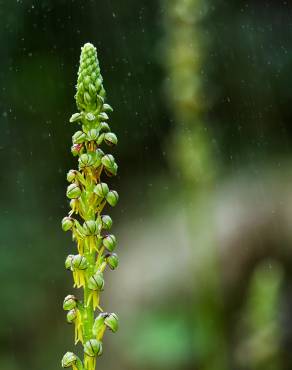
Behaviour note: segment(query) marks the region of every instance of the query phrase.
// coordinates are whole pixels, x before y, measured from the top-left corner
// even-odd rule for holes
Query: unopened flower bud
[[[114,163],[115,163],[114,157],[110,154],[108,154],[102,157],[102,163],[106,168],[110,168],[109,169],[114,167]]]
[[[67,174],[67,181],[71,183],[71,182],[75,181],[75,180],[77,176],[77,171],[75,170],[70,170]]]
[[[99,130],[95,129],[90,129],[92,130],[88,131],[87,136],[88,141],[93,141],[97,140],[97,139],[99,135]]]
[[[72,263],[74,256],[75,255],[71,255],[71,254],[67,256],[65,262],[65,267],[68,271],[69,270],[72,268]]]
[[[84,96],[84,100],[86,104],[90,105],[92,101],[92,99],[90,95],[87,91],[85,91]]]
[[[69,199],[75,199],[79,197],[80,197],[81,193],[81,191],[80,187],[76,184],[75,183],[68,186],[66,194]]]
[[[82,131],[77,131],[72,137],[73,144],[80,144],[84,142],[85,140],[86,142],[86,134]]]
[[[110,132],[106,132],[108,133],[105,133],[104,139],[107,145],[112,146],[116,145],[118,141],[117,137],[114,133]]]
[[[100,146],[104,140],[104,135],[106,134],[102,133],[101,133],[98,138],[96,142],[97,145]]]
[[[113,108],[108,104],[107,103],[103,104],[103,111],[107,113],[109,113],[113,112]]]
[[[77,299],[76,298],[74,295],[68,295],[64,298],[63,305],[63,309],[67,311],[74,309],[76,306]]]
[[[100,126],[100,130],[104,132],[108,132],[110,131],[110,127],[109,127],[108,123],[104,122],[101,122]]]
[[[108,194],[109,190],[108,185],[105,183],[100,183],[96,185],[94,189],[94,192],[98,197],[103,198]]]
[[[112,332],[116,332],[118,330],[119,324],[118,316],[114,313],[110,313],[105,319],[104,323]]]
[[[88,113],[87,113],[85,117],[87,121],[91,122],[95,120],[96,118],[94,114],[90,112]]]
[[[103,276],[103,273],[99,272],[97,272],[93,275],[92,275],[88,281],[88,288],[92,290],[96,290],[101,291],[104,289],[104,284],[105,284]]]
[[[87,259],[83,256],[78,254],[79,255],[75,255],[72,260],[72,267],[75,269],[79,270],[83,270],[87,269],[88,265]]]
[[[64,231],[68,231],[69,230],[73,227],[74,223],[74,219],[70,217],[64,217],[62,220],[62,228]]]
[[[106,197],[107,202],[113,207],[116,205],[119,199],[118,193],[115,191],[109,191]]]
[[[114,235],[110,234],[108,235],[106,235],[103,239],[103,244],[105,248],[111,252],[115,249],[117,243],[116,241],[116,237]]]
[[[102,342],[97,340],[98,339],[89,339],[84,345],[84,351],[88,356],[92,357],[96,356],[100,356],[102,353]]]
[[[80,169],[91,166],[94,164],[94,159],[91,154],[85,153],[80,156],[78,161],[79,163],[79,167]]]
[[[63,357],[61,363],[63,368],[67,368],[72,366],[76,364],[77,360],[77,356],[73,353],[71,352],[67,352]]]
[[[92,96],[94,96],[96,93],[96,89],[94,85],[90,83],[89,86],[89,91]]]
[[[74,308],[69,311],[68,312],[66,318],[67,318],[67,322],[70,323],[74,322],[75,318],[76,320],[77,314],[77,310],[78,309]]]
[[[96,90],[99,91],[102,83],[102,79],[100,78],[98,78],[95,83]]]
[[[101,221],[102,219],[102,225],[103,229],[109,230],[112,226],[113,221],[112,221],[111,217],[107,215],[103,215]]]
[[[82,117],[82,114],[80,113],[76,113],[72,115],[69,121],[71,122],[71,123],[80,121]]]
[[[96,150],[96,153],[100,159],[104,156],[104,152],[99,148]]]
[[[108,254],[106,257],[106,261],[108,265],[110,268],[110,269],[114,270],[118,267],[119,261],[117,254],[113,253],[112,254]]]
[[[98,223],[94,220],[88,220],[83,223],[83,230],[84,234],[88,236],[92,235],[96,235],[97,234],[99,230],[98,229]]]
[[[105,121],[109,119],[108,115],[106,114],[108,113],[102,112],[98,115],[98,118],[103,121]]]

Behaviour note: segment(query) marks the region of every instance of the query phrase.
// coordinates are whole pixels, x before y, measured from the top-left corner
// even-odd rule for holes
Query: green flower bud
[[[114,235],[110,234],[108,235],[106,235],[103,239],[103,244],[105,248],[111,252],[115,249],[117,243],[116,241],[116,237]]]
[[[103,215],[102,218],[102,225],[103,229],[108,230],[112,227],[112,224],[113,222],[110,216],[106,215]]]
[[[106,132],[108,133],[105,133],[104,139],[107,145],[112,146],[116,145],[118,141],[117,137],[114,133],[110,132]]]
[[[71,148],[71,152],[73,155],[74,156],[80,155],[80,154],[83,150],[83,145],[81,144],[74,144]]]
[[[108,314],[106,313],[100,313],[96,318],[93,325],[92,331],[94,336],[98,336],[104,325],[105,319],[106,318]]]
[[[117,173],[118,166],[117,165],[115,162],[114,157],[110,154],[108,154],[103,157],[102,158],[102,164],[104,165],[106,172],[108,176],[116,175]]]
[[[104,133],[100,134],[96,142],[96,143],[99,147],[102,143],[104,139]]]
[[[92,99],[89,93],[86,91],[84,94],[84,101],[87,105],[91,105],[92,101]]]
[[[92,290],[96,290],[101,291],[104,289],[104,284],[105,284],[103,276],[103,273],[99,272],[97,272],[93,275],[92,275],[88,281],[88,288]]]
[[[86,236],[94,235],[98,234],[98,232],[99,230],[97,221],[93,220],[88,220],[83,223],[83,231]]]
[[[101,97],[105,97],[106,93],[103,87],[104,86],[102,86],[99,92],[99,94]]]
[[[107,113],[109,113],[113,112],[113,108],[108,104],[107,103],[103,104],[103,111]]]
[[[87,121],[92,122],[96,119],[95,115],[93,113],[89,112],[90,113],[87,113],[85,117]]]
[[[102,164],[108,169],[110,169],[114,167],[115,162],[114,157],[110,154],[108,154],[102,157]]]
[[[79,255],[75,255],[72,260],[72,267],[75,269],[79,270],[83,270],[87,269],[88,265],[87,259],[83,256],[78,254]]]
[[[65,267],[68,271],[69,270],[72,268],[72,263],[74,256],[75,255],[70,255],[72,254],[68,255],[65,261]]]
[[[77,131],[72,137],[73,144],[80,144],[84,142],[85,140],[86,142],[86,134],[82,131]]]
[[[77,361],[77,357],[74,353],[70,352],[67,352],[63,357],[61,363],[63,368],[67,368],[73,366]]]
[[[91,76],[86,76],[84,79],[83,84],[84,84],[86,88],[88,88],[91,80],[90,77]]]
[[[105,121],[109,119],[109,118],[107,114],[108,113],[102,112],[98,115],[98,118],[103,121],[104,119]]]
[[[118,193],[115,191],[109,191],[107,195],[106,194],[106,199],[109,204],[113,207],[116,205],[119,199]]]
[[[101,122],[100,127],[100,131],[107,132],[111,131],[110,130],[110,128],[108,124],[109,123],[103,122]]]
[[[94,161],[93,165],[96,169],[97,168],[101,165],[101,156],[99,151],[97,150],[93,155],[93,159]]]
[[[64,217],[62,220],[62,228],[64,231],[68,231],[69,230],[73,227],[74,223],[74,219],[70,217]]]
[[[100,78],[99,77],[96,81],[95,86],[97,91],[99,91],[102,84],[102,79]]]
[[[76,297],[73,295],[68,295],[64,298],[63,305],[63,309],[67,311],[71,310],[75,308],[77,303],[76,304],[77,300]]]
[[[67,187],[67,191],[66,194],[69,199],[75,199],[81,196],[81,191],[80,187],[76,184],[74,184],[76,183],[72,184]]]
[[[94,163],[94,159],[92,155],[87,153],[80,155],[78,162],[79,162],[79,168],[81,169],[83,168],[92,166]]]
[[[89,339],[84,345],[84,351],[88,356],[92,357],[96,356],[100,356],[102,353],[102,342],[97,340],[98,339]]]
[[[118,316],[114,313],[110,313],[105,319],[104,323],[112,332],[116,332],[118,330],[119,324]]]
[[[97,139],[99,135],[99,130],[95,129],[91,129],[87,134],[87,137],[88,141],[93,141],[97,140]]]
[[[108,265],[110,268],[110,269],[114,270],[118,267],[119,261],[117,254],[114,253],[106,255],[106,261]]]
[[[105,183],[100,183],[96,185],[94,189],[94,193],[99,197],[102,198],[106,197],[107,193],[108,195],[109,190],[108,185]]]
[[[69,311],[68,312],[66,318],[67,318],[67,322],[69,323],[73,323],[77,316],[77,310],[74,308]]]
[[[96,153],[100,159],[104,156],[104,152],[99,148],[96,150]]]
[[[95,96],[96,92],[97,92],[95,86],[93,84],[89,84],[89,91],[92,96]]]
[[[80,113],[76,113],[72,115],[69,121],[69,122],[73,123],[74,122],[80,121],[82,117],[82,114]]]
[[[67,174],[67,181],[71,183],[71,182],[75,181],[75,180],[77,176],[77,171],[75,170],[70,170]]]

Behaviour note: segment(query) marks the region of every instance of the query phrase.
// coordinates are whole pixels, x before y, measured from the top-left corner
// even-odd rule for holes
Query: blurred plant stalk
[[[211,145],[210,133],[206,124],[206,115],[209,103],[204,95],[204,65],[206,61],[205,55],[209,41],[203,32],[203,23],[208,13],[208,2],[201,0],[172,0],[163,2],[165,6],[165,45],[164,58],[167,75],[165,86],[169,104],[175,123],[175,127],[172,138],[171,151],[168,152],[171,165],[179,176],[179,187],[183,200],[183,209],[186,213],[189,242],[189,247],[194,261],[200,261],[196,265],[190,278],[197,287],[195,294],[193,298],[196,303],[192,307],[189,320],[192,324],[190,330],[194,339],[193,344],[193,358],[189,360],[192,367],[196,367],[211,370],[222,370],[227,368],[226,353],[226,341],[224,337],[223,322],[219,282],[218,255],[214,253],[215,233],[212,204],[213,188],[216,172],[216,164]],[[214,323],[210,329],[210,322]]]
[[[62,221],[63,230],[72,232],[73,240],[76,244],[78,253],[67,257],[64,266],[73,273],[74,287],[83,289],[83,301],[72,295],[65,296],[63,307],[67,312],[67,322],[75,325],[75,344],[81,341],[84,351],[84,361],[72,352],[67,352],[62,359],[62,367],[66,368],[70,367],[74,370],[94,370],[96,366],[96,358],[102,354],[102,339],[107,328],[114,332],[118,330],[118,318],[116,314],[104,312],[100,305],[100,294],[104,287],[104,271],[107,267],[113,270],[118,267],[118,257],[114,252],[117,243],[114,235],[108,233],[112,225],[111,217],[102,213],[106,205],[115,206],[118,200],[118,192],[110,190],[107,184],[100,179],[104,175],[111,177],[116,175],[118,167],[113,156],[102,151],[100,147],[103,143],[111,147],[117,145],[117,137],[110,129],[108,122],[108,113],[113,110],[105,101],[105,92],[102,82],[96,49],[92,44],[88,43],[81,48],[80,66],[78,73],[77,91],[75,98],[79,112],[72,115],[70,122],[79,124],[80,128],[72,137],[73,145],[71,149],[73,156],[78,157],[78,170],[70,170],[67,175],[67,179],[70,184],[67,189],[67,196],[70,200],[71,211]],[[95,318],[95,309],[100,312]]]
[[[208,4],[202,0],[172,0],[163,2],[165,6],[165,30],[166,36],[164,57],[167,73],[166,90],[171,110],[175,118],[176,128],[173,137],[173,150],[169,153],[171,162],[180,169],[183,180],[193,188],[208,184],[214,178],[214,166],[208,131],[204,123],[204,113],[206,109],[206,104],[203,98],[202,80],[204,76],[203,72],[205,44],[207,40],[202,35],[201,22],[208,11]]]

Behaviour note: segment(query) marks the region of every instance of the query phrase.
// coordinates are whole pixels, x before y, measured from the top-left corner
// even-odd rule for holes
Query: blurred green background
[[[97,48],[109,104],[115,108],[111,118],[112,130],[118,134],[119,144],[114,154],[119,164],[119,176],[112,182],[120,195],[120,204],[113,210],[114,231],[119,241],[120,268],[106,275],[106,289],[103,296],[105,310],[120,313],[121,327],[116,335],[107,334],[104,354],[98,363],[98,368],[129,370],[191,370],[287,370],[292,368],[292,93],[292,3],[282,0],[155,0],[46,0],[42,1],[0,0],[0,118],[1,130],[0,287],[0,370],[58,370],[64,351],[73,350],[73,328],[67,325],[62,307],[63,297],[73,291],[71,277],[64,269],[64,259],[75,248],[69,237],[61,231],[60,221],[69,209],[65,195],[67,171],[77,165],[70,152],[71,137],[76,127],[67,121],[75,110],[74,94],[81,44],[92,41]]]

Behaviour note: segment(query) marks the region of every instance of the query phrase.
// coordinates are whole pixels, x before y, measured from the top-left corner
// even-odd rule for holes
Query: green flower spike
[[[65,261],[65,268],[73,273],[74,286],[83,290],[83,299],[78,299],[71,294],[64,299],[63,308],[67,311],[67,321],[75,325],[75,345],[79,342],[84,346],[84,358],[82,362],[73,352],[67,352],[62,359],[62,364],[64,368],[70,367],[74,370],[96,370],[96,358],[102,354],[102,341],[107,327],[114,332],[118,329],[117,315],[104,313],[100,305],[100,295],[105,285],[103,273],[107,266],[113,270],[118,266],[118,256],[112,252],[116,246],[116,238],[112,235],[101,235],[102,231],[111,229],[113,223],[110,216],[103,214],[104,207],[115,206],[118,200],[118,195],[116,191],[110,191],[106,182],[106,176],[110,177],[116,175],[118,167],[112,154],[104,153],[100,146],[113,148],[118,142],[116,135],[111,131],[109,123],[109,114],[113,111],[110,105],[105,102],[106,96],[95,47],[89,42],[82,47],[78,74],[77,89],[75,97],[79,112],[73,114],[70,119],[71,124],[77,124],[78,128],[72,138],[73,145],[71,149],[72,155],[78,158],[78,169],[72,169],[67,174],[67,180],[69,184],[66,195],[70,200],[70,212],[62,221],[62,230],[71,231],[73,240],[76,244],[78,254],[70,254]],[[95,313],[96,309],[100,311],[95,319]]]

